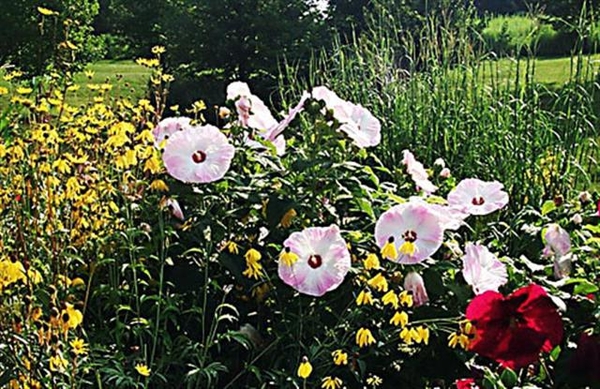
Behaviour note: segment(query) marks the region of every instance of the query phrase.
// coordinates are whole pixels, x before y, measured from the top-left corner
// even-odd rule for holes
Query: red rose
[[[538,360],[541,351],[548,352],[561,341],[563,334],[563,323],[555,305],[542,287],[533,284],[521,288],[506,297],[497,292],[489,291],[475,297],[467,308],[466,316],[476,328],[475,336],[469,345],[469,349],[481,355],[495,360],[507,368],[518,369]]]

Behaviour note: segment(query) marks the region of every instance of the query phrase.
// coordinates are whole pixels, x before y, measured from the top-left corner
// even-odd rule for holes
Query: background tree
[[[255,93],[266,97],[272,94],[278,83],[278,72],[283,60],[298,65],[303,72],[310,59],[312,50],[324,46],[329,42],[327,25],[322,14],[303,1],[270,0],[169,0],[163,14],[160,27],[161,37],[167,49],[167,64],[178,76],[172,91],[180,102],[188,102],[202,95],[208,102],[221,102],[224,97],[226,83],[238,79],[247,81]]]
[[[37,7],[43,7],[45,3],[38,0],[18,0],[4,3],[0,17],[0,63],[10,62],[31,74],[41,74],[52,63],[67,70],[78,70],[83,63],[102,55],[103,48],[93,36],[91,24],[99,9],[98,0],[59,0],[52,3],[52,11],[56,13],[45,15],[39,12]]]

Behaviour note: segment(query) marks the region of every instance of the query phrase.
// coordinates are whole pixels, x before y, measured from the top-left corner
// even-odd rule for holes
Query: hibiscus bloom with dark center
[[[560,342],[563,336],[563,323],[555,305],[542,287],[533,284],[517,290],[508,296],[504,296],[500,293],[493,291],[488,291],[475,297],[467,308],[466,316],[476,328],[476,333],[468,348],[473,351],[483,356],[493,359],[505,367],[513,369],[524,367],[538,360],[540,352],[549,352]]]

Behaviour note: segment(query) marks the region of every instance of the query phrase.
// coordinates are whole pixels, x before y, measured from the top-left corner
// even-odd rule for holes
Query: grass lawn
[[[86,70],[93,72],[93,76],[89,78],[83,73],[75,74],[75,82],[82,87],[72,94],[69,100],[70,104],[82,104],[87,102],[91,95],[89,89],[84,85],[89,84],[97,84],[108,83],[114,86],[110,96],[119,97],[127,96],[133,101],[145,97],[150,71],[149,69],[139,65],[132,60],[122,60],[118,61],[101,61],[88,65]]]
[[[119,97],[126,96],[133,101],[145,97],[150,70],[137,64],[132,60],[124,60],[114,61],[105,60],[87,65],[86,70],[90,72],[91,78],[83,72],[75,75],[75,83],[81,86],[78,91],[70,92],[67,96],[67,102],[72,105],[78,106],[87,103],[96,92],[92,92],[87,88],[86,84],[96,84],[109,83],[113,87],[109,94],[113,97]],[[8,87],[8,83],[0,77],[0,86],[4,86]],[[0,99],[0,106],[6,104],[6,96],[1,96],[5,99]]]
[[[519,82],[524,84],[528,64],[531,72],[531,66],[533,66],[534,81],[552,87],[559,87],[575,77],[578,64],[578,58],[564,57],[563,58],[537,59],[530,61],[523,59],[518,62],[515,59],[505,58],[495,61],[487,61],[482,66],[482,75],[486,83],[513,84],[516,78],[517,70],[519,71]],[[600,68],[600,54],[583,57],[582,72],[582,79],[589,79],[590,76],[597,75]]]

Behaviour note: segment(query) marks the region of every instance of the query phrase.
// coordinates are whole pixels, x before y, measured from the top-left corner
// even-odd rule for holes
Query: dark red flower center
[[[478,206],[480,206],[484,204],[485,202],[484,198],[480,196],[478,197],[474,197],[472,200],[472,204]]]
[[[192,154],[192,160],[196,163],[198,164],[204,162],[206,159],[206,153],[200,150],[199,150]]]
[[[417,240],[417,233],[411,230],[407,230],[403,235],[403,239],[407,242],[413,243],[414,242]]]
[[[308,260],[308,264],[311,268],[315,269],[319,268],[322,264],[322,258],[320,255],[316,254],[312,255],[311,255]]]

